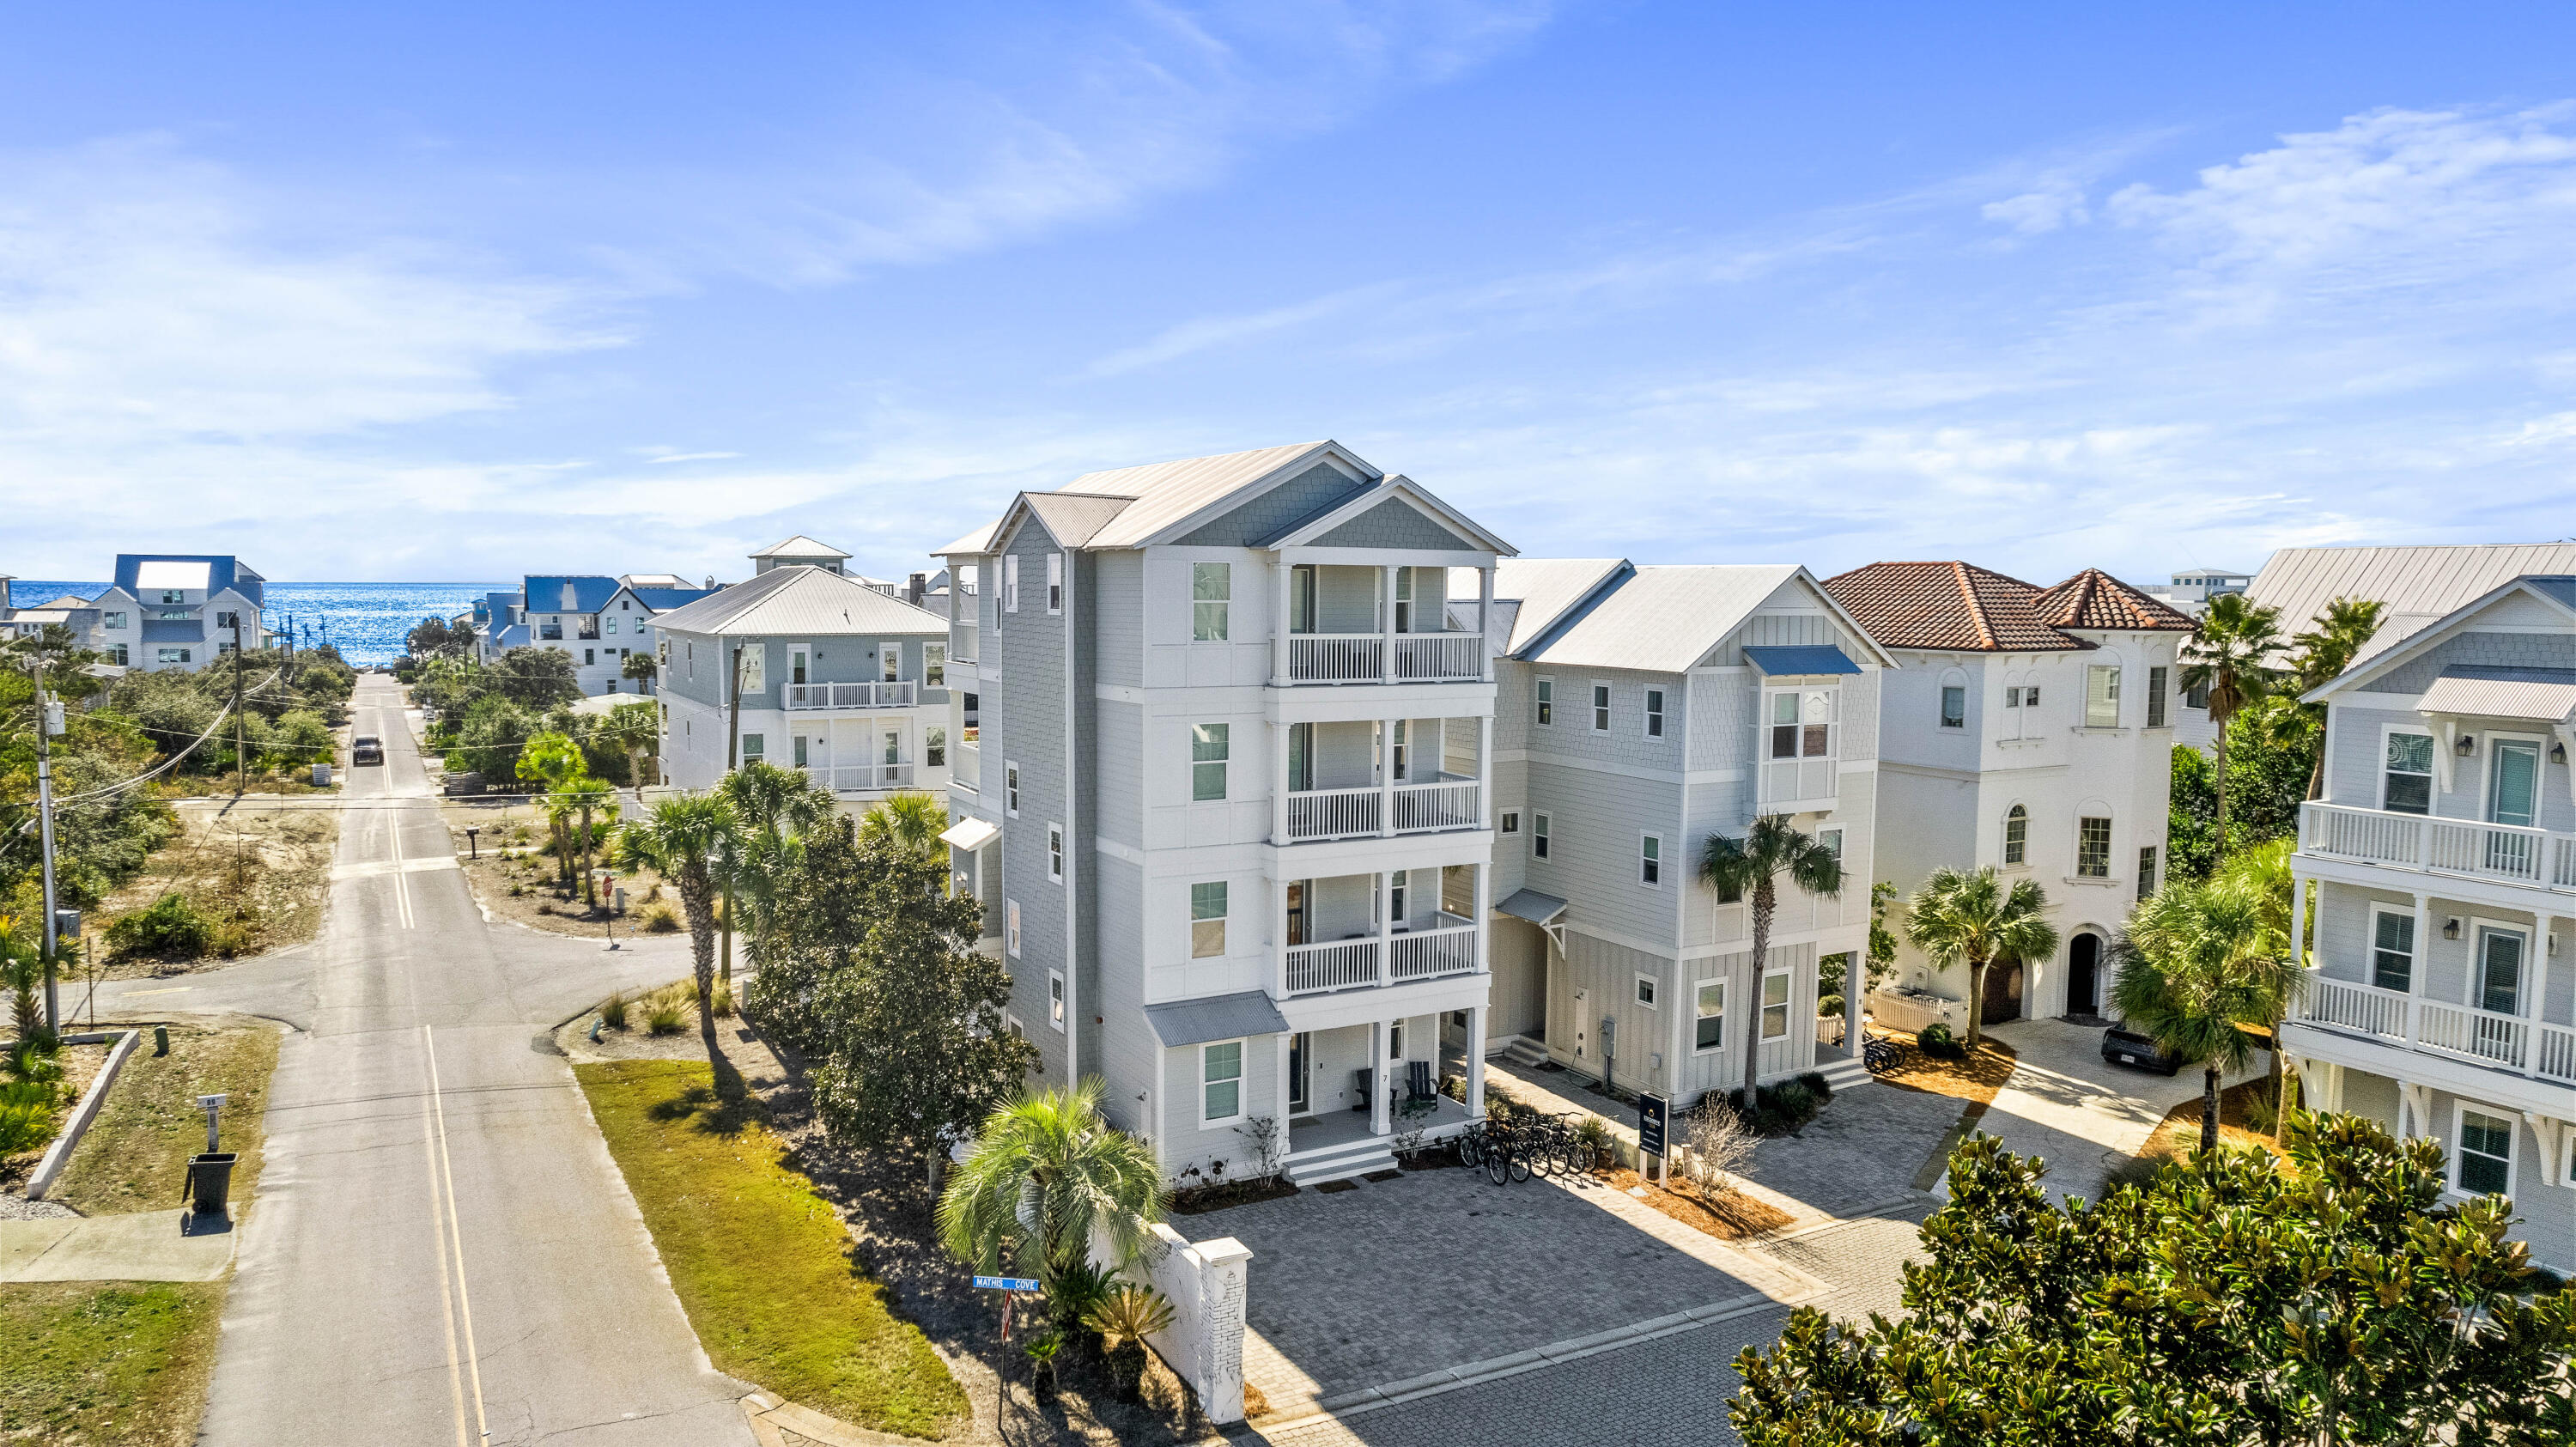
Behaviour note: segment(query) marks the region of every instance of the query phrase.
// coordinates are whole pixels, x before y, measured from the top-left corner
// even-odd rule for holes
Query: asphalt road
[[[283,1046],[267,1112],[267,1161],[225,1317],[202,1443],[270,1447],[298,1444],[751,1444],[736,1402],[747,1388],[711,1369],[669,1288],[649,1239],[564,1060],[540,1046],[547,1029],[616,985],[666,980],[686,971],[685,948],[660,939],[620,952],[485,921],[452,861],[452,849],[390,679],[362,676],[355,704],[357,730],[386,740],[386,765],[351,770],[329,914],[314,946],[202,977],[101,991],[102,1011],[194,1013],[243,1009],[296,1024]]]

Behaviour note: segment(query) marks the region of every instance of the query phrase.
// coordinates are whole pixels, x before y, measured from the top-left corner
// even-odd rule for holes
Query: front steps
[[[1534,1069],[1545,1065],[1549,1059],[1546,1044],[1526,1036],[1518,1036],[1513,1039],[1505,1053],[1507,1059],[1516,1065]]]
[[[1394,1168],[1397,1164],[1386,1138],[1364,1137],[1335,1145],[1317,1147],[1291,1154],[1286,1163],[1286,1174],[1293,1184],[1305,1187]]]
[[[1842,1057],[1818,1065],[1817,1069],[1832,1090],[1838,1094],[1852,1088],[1875,1081],[1862,1060]]]

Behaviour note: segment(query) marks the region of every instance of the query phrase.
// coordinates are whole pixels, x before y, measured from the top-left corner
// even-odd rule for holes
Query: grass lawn
[[[891,1312],[884,1289],[852,1262],[849,1236],[834,1212],[803,1177],[779,1163],[780,1142],[759,1122],[756,1102],[728,1108],[717,1100],[705,1062],[627,1059],[574,1067],[603,1135],[634,1196],[682,1305],[715,1367],[797,1403],[871,1429],[935,1439],[960,1424],[968,1409],[963,1393],[918,1328]]]
[[[0,1287],[0,1442],[183,1445],[194,1440],[211,1371],[225,1283],[82,1283],[15,1283]]]
[[[53,1196],[88,1216],[159,1210],[181,1205],[188,1156],[204,1149],[204,1117],[194,1103],[199,1094],[226,1093],[231,1096],[223,1112],[223,1147],[241,1155],[231,1180],[236,1217],[254,1193],[261,1164],[265,1097],[279,1049],[278,1030],[264,1024],[212,1029],[170,1026],[170,1054],[156,1057],[148,1035],[129,1058],[90,1131],[77,1148]]]

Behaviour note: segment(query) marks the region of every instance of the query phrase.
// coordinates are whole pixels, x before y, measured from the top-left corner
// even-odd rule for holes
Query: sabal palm
[[[915,850],[926,851],[936,848],[939,835],[950,826],[945,810],[934,795],[917,791],[895,793],[868,810],[859,823],[859,837],[897,843]]]
[[[649,867],[675,883],[691,935],[694,974],[703,1025],[711,1031],[715,943],[714,896],[714,860],[737,849],[741,826],[729,801],[713,794],[664,799],[645,818],[626,825],[618,835],[618,861],[627,868]]]
[[[2278,973],[2278,994],[2271,1000],[2271,1012],[2261,1021],[2272,1033],[2274,1048],[2268,1052],[2267,1093],[2274,1104],[2277,1136],[2280,1105],[2284,1102],[2283,1053],[2278,1044],[2281,1026],[2290,1007],[2306,988],[2305,962],[2297,953],[2299,914],[2306,909],[2290,865],[2297,840],[2286,837],[2232,855],[2220,872],[2219,879],[2251,890],[2257,905],[2257,936],[2253,949],[2260,960],[2259,971]]]
[[[2214,1148],[2218,1137],[2221,1077],[2250,1063],[2257,1041],[2238,1026],[2264,1024],[2280,1017],[2301,979],[2270,947],[2269,902],[2243,879],[2221,879],[2204,885],[2172,885],[2138,905],[2113,953],[2119,973],[2110,998],[2128,1025],[2155,1040],[2164,1050],[2204,1066],[2203,1150]]]
[[[2302,650],[2292,665],[2291,684],[2301,696],[2340,676],[2376,632],[2386,605],[2380,601],[2338,596],[2312,620],[2310,630],[2294,635],[2289,642]],[[2325,713],[2323,705],[2301,704],[2300,712],[2310,723],[2313,735],[2321,740]],[[2321,797],[2323,777],[2323,750],[2319,748],[2306,795],[2311,800]]]
[[[1742,897],[1750,900],[1753,997],[1739,1012],[1746,1018],[1743,1100],[1749,1111],[1757,1100],[1762,1012],[1758,992],[1767,968],[1770,933],[1777,904],[1777,878],[1785,873],[1798,888],[1815,897],[1837,897],[1844,881],[1839,854],[1793,826],[1787,815],[1758,816],[1742,839],[1713,834],[1705,841],[1699,875],[1722,897]]]
[[[937,1215],[942,1244],[951,1254],[979,1270],[997,1271],[1007,1263],[1050,1283],[1067,1268],[1088,1264],[1094,1235],[1103,1237],[1122,1265],[1142,1247],[1150,1224],[1162,1216],[1161,1182],[1150,1144],[1110,1127],[1097,1109],[1104,1083],[1094,1076],[1070,1091],[1046,1090],[1023,1095],[988,1116],[965,1163],[953,1173],[940,1199]]]
[[[2047,918],[2048,901],[2042,888],[2026,877],[2006,885],[1996,867],[1989,865],[1969,872],[1942,866],[1925,879],[1908,902],[1905,930],[1908,939],[1936,965],[1944,969],[1963,963],[1969,967],[1968,1043],[1981,1044],[1983,1003],[1988,969],[1998,960],[2034,960],[2054,956],[2060,935]]]
[[[2208,689],[2208,711],[2216,731],[2216,843],[2223,851],[2226,838],[2227,725],[2239,710],[2267,695],[2279,673],[2269,658],[2282,644],[2277,609],[2252,604],[2241,594],[2226,594],[2210,600],[2181,652],[2183,686]]]
[[[740,827],[738,836],[714,861],[716,885],[724,897],[722,972],[731,978],[731,939],[736,905],[745,906],[755,954],[766,938],[778,892],[800,855],[799,838],[834,813],[834,796],[799,772],[754,759],[724,776],[714,791],[732,806]]]

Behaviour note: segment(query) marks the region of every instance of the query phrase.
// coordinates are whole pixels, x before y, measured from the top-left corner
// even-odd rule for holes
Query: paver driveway
[[[1244,1369],[1278,1414],[1293,1414],[1314,1401],[1333,1405],[1350,1394],[1696,1309],[1806,1294],[1822,1286],[1779,1263],[1720,1243],[1599,1185],[1563,1186],[1541,1178],[1497,1187],[1477,1171],[1446,1169],[1420,1172],[1338,1193],[1315,1192],[1173,1222],[1194,1241],[1230,1235],[1251,1249]]]
[[[2015,1154],[2041,1156],[2050,1167],[2043,1186],[2053,1201],[2073,1195],[2099,1201],[2109,1169],[2143,1148],[2167,1112],[2202,1093],[2201,1069],[2189,1065],[2174,1077],[2106,1062],[2098,1054],[2102,1030],[2056,1019],[2025,1019],[1988,1028],[1988,1033],[2011,1044],[2020,1061],[1981,1121],[1978,1129],[2001,1138]],[[2266,1067],[2259,1053],[2253,1069],[2224,1077],[2229,1086],[2252,1078]]]

